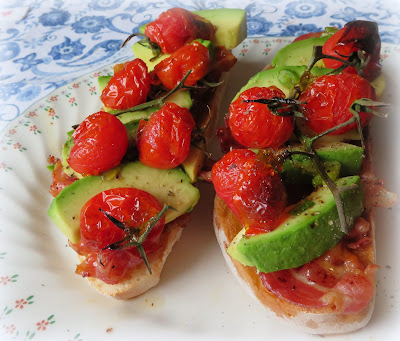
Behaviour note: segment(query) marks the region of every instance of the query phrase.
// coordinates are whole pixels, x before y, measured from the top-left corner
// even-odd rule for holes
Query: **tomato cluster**
[[[185,86],[193,86],[210,71],[216,76],[232,67],[237,60],[230,52],[222,48],[217,48],[215,52],[216,63],[212,66],[209,49],[194,39],[202,39],[211,40],[215,33],[214,26],[206,20],[186,10],[174,8],[160,15],[158,19],[146,26],[146,34],[159,45],[164,53],[173,53],[170,57],[155,66],[154,72],[149,73],[145,62],[139,59],[114,66],[114,75],[102,92],[100,99],[106,108],[124,111],[160,96],[160,92],[174,89],[190,71],[185,81]],[[143,260],[135,246],[126,245],[126,231],[114,225],[113,218],[134,230],[138,238],[143,232],[143,227],[146,222],[162,209],[161,204],[150,194],[134,188],[117,188],[102,192],[89,200],[82,209],[80,219],[81,242],[71,246],[86,259],[77,268],[76,272],[85,277],[95,277],[112,284],[117,283],[129,276],[133,268]],[[173,103],[166,103],[147,120],[140,120],[136,141],[138,156],[142,163],[155,168],[168,169],[176,167],[184,161],[189,153],[195,121],[190,111]],[[87,117],[76,129],[72,136],[73,144],[67,162],[72,169],[83,176],[98,175],[119,165],[127,155],[128,145],[128,137],[126,128],[116,115],[101,111]],[[51,193],[55,196],[77,178],[65,175],[61,161],[53,160],[54,168]],[[145,254],[149,254],[158,249],[160,236],[163,230],[165,221],[161,217],[143,244]],[[221,70],[214,70],[218,66]]]
[[[162,210],[162,206],[156,198],[147,192],[134,188],[117,188],[102,192],[90,199],[81,210],[80,222],[81,242],[72,246],[79,254],[86,257],[85,261],[78,265],[76,272],[85,277],[96,277],[110,284],[115,284],[129,276],[131,270],[142,261],[136,247],[128,245],[115,250],[107,249],[109,245],[120,241],[125,237],[126,233],[115,225],[102,211],[110,215],[130,228],[137,230],[138,237],[144,233],[146,223]],[[147,256],[159,248],[158,242],[165,224],[165,218],[161,217],[149,234],[143,244]]]

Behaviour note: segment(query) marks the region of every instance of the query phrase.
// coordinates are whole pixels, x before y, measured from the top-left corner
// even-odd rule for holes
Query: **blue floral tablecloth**
[[[171,7],[181,7],[192,10],[226,7],[245,8],[248,14],[248,36],[297,36],[304,33],[321,30],[326,26],[334,26],[342,27],[346,22],[357,19],[378,21],[383,42],[400,44],[400,4],[398,0],[388,1],[358,0],[350,2],[343,0],[320,1],[310,0],[267,0],[259,1],[239,0],[220,1],[212,0],[166,0],[162,1],[100,0],[79,1],[45,0],[0,0],[0,131],[4,130],[8,123],[20,115],[31,105],[57,88],[90,71],[130,56],[130,48],[120,49],[120,45],[129,34],[138,31],[139,26],[154,19],[156,15]]]

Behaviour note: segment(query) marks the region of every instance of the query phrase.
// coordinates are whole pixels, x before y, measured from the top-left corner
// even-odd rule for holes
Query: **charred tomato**
[[[327,41],[324,45],[322,51],[324,54],[347,60],[352,53],[358,50],[364,51],[369,59],[368,64],[364,70],[365,78],[370,81],[376,78],[381,73],[380,56],[381,42],[377,24],[370,21],[357,20],[348,23],[331,37]],[[327,68],[339,68],[343,63],[336,60],[324,58],[324,63]]]

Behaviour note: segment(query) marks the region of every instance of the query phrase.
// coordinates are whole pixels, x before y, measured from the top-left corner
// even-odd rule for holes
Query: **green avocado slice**
[[[191,184],[190,180],[183,170],[178,168],[165,170],[148,167],[138,161],[122,165],[98,176],[88,176],[74,182],[59,193],[53,200],[48,211],[48,215],[58,227],[67,237],[72,243],[76,243],[80,241],[80,228],[79,221],[81,209],[87,201],[99,193],[106,190],[114,188],[134,187],[146,191],[153,195],[159,200],[161,204],[166,204],[176,209],[170,210],[165,215],[167,223],[173,220],[186,212],[191,211],[198,201],[200,196],[198,189]]]
[[[343,142],[324,142],[319,144],[316,150],[317,154],[322,162],[338,162],[340,165],[340,177],[355,175],[360,173],[364,152],[363,148],[359,146]],[[303,183],[301,184],[311,183],[312,179],[317,173],[317,172],[310,157],[305,155],[293,154],[290,159],[286,160],[283,164],[282,178],[285,183]],[[303,146],[297,145],[299,146],[292,146],[290,150],[304,150]]]
[[[287,45],[278,51],[271,63],[271,65],[275,67],[284,66],[307,66],[312,58],[313,50],[313,46],[323,46],[328,39],[332,36],[332,34],[320,37],[315,37],[299,41],[293,42]],[[318,67],[324,67],[323,61],[319,61],[316,65]]]
[[[267,273],[300,266],[320,256],[338,243],[344,234],[341,230],[335,201],[331,192],[327,187],[320,187],[299,203],[290,211],[288,217],[273,231],[259,235],[246,237],[244,228],[234,239],[227,250],[230,256],[244,265],[256,267],[258,271]],[[353,186],[342,193],[346,217],[352,226],[355,221],[363,212],[363,189],[359,176],[352,176],[339,179],[335,183],[340,187]]]
[[[253,87],[264,87],[275,86],[281,90],[287,98],[293,90],[295,85],[298,83],[301,76],[304,72],[306,68],[305,66],[283,66],[262,71],[253,76],[248,82],[245,86],[243,86],[233,99],[232,102],[235,101],[242,92]],[[331,69],[314,67],[311,71],[312,74],[319,77],[333,70]]]

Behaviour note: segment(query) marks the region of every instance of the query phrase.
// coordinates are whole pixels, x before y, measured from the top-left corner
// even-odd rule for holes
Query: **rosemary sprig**
[[[341,196],[341,193],[355,186],[338,187],[334,181],[330,178],[325,169],[322,162],[318,156],[314,146],[314,142],[320,137],[320,135],[310,138],[301,133],[300,130],[296,129],[295,133],[297,137],[305,148],[306,151],[290,151],[291,154],[300,154],[309,156],[321,177],[326,184],[330,190],[333,196],[336,203],[341,229],[344,233],[348,234],[352,226],[350,226],[350,222],[348,221]]]
[[[106,249],[114,250],[117,249],[122,249],[128,246],[133,246],[137,249],[145,264],[148,269],[150,274],[152,273],[143,245],[144,242],[151,231],[164,214],[170,209],[175,209],[172,207],[165,204],[160,212],[159,212],[142,225],[136,228],[129,226],[123,222],[118,220],[103,210],[101,208],[100,210],[113,224],[125,232],[125,236],[124,238],[101,249],[99,253],[98,260],[101,265],[104,266],[101,260],[102,256],[102,251]],[[144,228],[144,231],[141,235],[140,233]]]
[[[266,104],[273,115],[287,117],[300,117],[304,118],[304,116],[300,110],[296,110],[298,106],[305,103],[291,98],[286,98],[274,97],[269,99],[262,98],[258,99],[245,100],[242,102],[249,103],[253,102],[257,103]]]
[[[158,57],[161,53],[162,52],[160,46],[156,43],[150,40],[150,38],[144,34],[140,33],[132,33],[132,34],[128,36],[122,44],[121,47],[122,48],[126,45],[128,41],[129,41],[134,37],[143,37],[143,39],[139,40],[138,43],[143,46],[150,49],[152,51],[153,55],[153,57],[149,60],[152,61]]]

